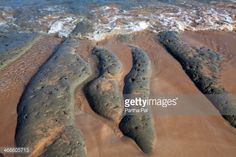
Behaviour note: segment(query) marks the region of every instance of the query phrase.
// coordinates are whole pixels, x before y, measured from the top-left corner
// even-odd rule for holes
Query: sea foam
[[[81,15],[74,12],[67,12],[65,7],[57,6],[53,6],[42,8],[39,10],[42,16],[35,16],[35,18],[31,18],[29,23],[37,23],[32,26],[37,26],[37,28],[33,28],[34,31],[45,32],[51,34],[56,34],[60,37],[68,37],[75,27],[78,22],[86,20],[93,24],[93,31],[82,36],[92,40],[98,41],[117,34],[128,34],[139,31],[147,30],[147,29],[156,33],[165,30],[185,31],[186,30],[194,31],[205,30],[211,30],[236,31],[236,3],[216,3],[205,5],[206,4],[193,5],[185,4],[177,6],[163,3],[159,5],[132,7],[126,10],[122,9],[118,6],[114,5],[110,5],[98,7],[94,7],[89,13],[90,19],[85,15]],[[10,23],[14,24],[15,21],[14,16],[14,11],[10,8],[5,8],[0,11],[0,28],[6,28]],[[29,27],[28,31],[32,29],[30,24],[21,26],[25,29]]]
[[[88,38],[92,40],[101,40],[111,35],[118,34],[126,34],[147,29],[156,32],[167,30],[183,31],[188,30],[194,31],[203,30],[215,30],[234,31],[236,27],[235,13],[225,8],[220,8],[215,5],[204,6],[204,5],[197,7],[181,7],[173,5],[163,5],[165,6],[148,7],[144,8],[140,7],[133,8],[129,10],[122,10],[114,6],[104,6],[91,11],[96,17],[97,21],[95,21],[95,31],[89,34]]]
[[[75,17],[65,17],[67,18],[63,18],[56,21],[52,23],[48,32],[49,34],[54,33],[58,33],[58,36],[61,37],[68,37],[68,36],[72,31],[75,28],[77,20]]]

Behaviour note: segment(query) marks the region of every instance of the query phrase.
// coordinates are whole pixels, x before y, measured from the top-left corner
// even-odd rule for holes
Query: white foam
[[[53,33],[57,33],[59,37],[68,37],[71,32],[72,32],[76,25],[77,21],[78,20],[74,17],[67,17],[65,18],[64,18],[57,20],[51,24],[50,28],[48,32],[49,34]]]
[[[209,5],[189,6],[180,7],[173,5],[162,4],[162,5],[146,7],[134,7],[127,10],[122,10],[113,5],[98,7],[90,11],[91,15],[95,18],[90,22],[94,24],[94,32],[87,33],[86,37],[92,40],[102,40],[109,36],[116,34],[127,34],[148,29],[154,32],[157,32],[165,30],[171,30],[180,31],[189,30],[193,31],[204,30],[219,30],[232,31],[236,30],[236,11],[232,7],[228,7],[223,4],[221,5],[213,4]],[[40,9],[41,12],[46,12],[43,17],[41,16],[35,16],[34,18],[30,18],[28,22],[35,24],[36,23],[39,27],[35,30],[46,32],[50,34],[55,33],[60,37],[68,37],[71,32],[75,28],[76,24],[86,17],[72,13],[66,13],[66,9],[61,6],[55,6],[50,6]],[[16,26],[14,17],[15,11],[9,7],[0,7],[0,27],[5,29],[13,25]],[[236,6],[233,4],[229,6]]]
[[[91,40],[95,40],[97,41],[102,40],[109,36],[117,34],[127,34],[147,29],[150,25],[145,19],[141,20],[135,19],[134,16],[130,15],[128,11],[124,10],[120,10],[117,8],[113,6],[105,6],[101,7],[91,11],[96,17],[97,19],[96,23],[94,25],[94,29],[95,31],[88,34],[87,37]]]
[[[95,25],[95,31],[88,36],[92,40],[101,40],[111,35],[117,34],[130,33],[147,29],[149,29],[155,32],[166,30],[172,30],[179,31],[190,30],[194,31],[201,30],[223,30],[232,31],[236,28],[236,24],[235,19],[231,18],[233,17],[232,13],[228,12],[227,10],[218,8],[214,6],[201,6],[193,8],[183,8],[171,5],[166,5],[155,9],[143,8],[134,8],[130,10],[120,10],[113,6],[104,6],[91,11],[96,17],[98,19]]]
[[[2,27],[6,26],[6,21],[0,21],[0,27]]]
[[[217,5],[212,5],[206,6],[204,5],[196,7],[180,7],[173,5],[162,5],[164,6],[147,7],[139,8],[141,7],[132,8],[129,10],[122,10],[114,6],[105,6],[99,7],[95,9],[90,12],[94,17],[92,23],[94,23],[94,32],[90,32],[85,36],[91,40],[99,41],[116,34],[127,34],[148,29],[154,32],[157,32],[165,30],[169,30],[182,31],[189,30],[193,31],[204,30],[222,30],[233,31],[236,27],[236,23],[235,14],[232,13],[230,9],[217,7]],[[39,20],[40,24],[49,26],[48,33],[57,33],[59,37],[67,37],[72,31],[75,27],[77,22],[84,20],[82,16],[71,14],[60,13],[58,14],[47,15],[44,19]],[[55,7],[50,7],[45,9],[50,12],[54,12],[59,8]]]
[[[128,22],[124,25],[109,25],[109,24],[105,26],[106,25],[96,25],[95,30],[95,31],[89,34],[88,35],[87,37],[91,40],[99,41],[104,39],[110,36],[118,34],[129,34],[135,32],[144,30],[148,28],[149,24],[147,22],[143,21],[135,21],[133,22]]]
[[[10,7],[4,7],[0,6],[0,29],[6,31],[7,31],[7,29],[11,26],[18,26],[14,24],[15,20],[14,15],[13,17],[14,13],[14,10]]]
[[[62,13],[65,12],[65,8],[64,7],[55,5],[56,6],[50,6],[40,9],[41,12],[47,11],[50,12],[54,12],[52,13],[58,12]]]

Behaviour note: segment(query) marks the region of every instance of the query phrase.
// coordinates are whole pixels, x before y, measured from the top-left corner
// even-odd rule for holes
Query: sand
[[[87,39],[80,42],[84,44],[80,49],[80,54],[85,60],[94,65],[94,74],[91,80],[98,75],[95,65],[95,59],[91,54],[91,50],[95,44],[104,47],[114,52],[122,62],[122,72],[120,78],[123,78],[130,70],[132,66],[131,53],[129,45],[136,45],[143,49],[151,59],[153,72],[151,82],[151,96],[156,97],[162,95],[167,96],[167,95],[183,97],[188,99],[181,100],[175,107],[165,108],[160,107],[153,109],[156,132],[156,141],[154,147],[154,152],[148,156],[155,157],[170,157],[168,156],[185,157],[194,156],[219,157],[224,156],[231,157],[235,156],[236,144],[236,130],[229,125],[221,116],[215,108],[196,87],[182,69],[180,64],[156,41],[153,34],[147,31],[134,34],[134,39],[126,42],[122,42],[115,37],[96,43],[90,42]],[[54,46],[59,43],[59,39],[52,38],[51,42],[43,41],[48,45],[47,48],[41,46],[45,44],[38,44],[32,48],[36,50],[23,56],[13,64],[9,66],[3,71],[0,72],[0,124],[2,124],[0,131],[0,146],[14,146],[14,134],[16,122],[16,107],[25,86],[32,76],[43,62],[51,53]],[[100,116],[93,111],[87,101],[84,95],[83,88],[78,88],[75,93],[76,115],[76,125],[81,131],[85,141],[88,157],[106,157],[110,156],[119,157],[123,156],[134,157],[141,157],[146,156],[130,138],[124,137],[118,128],[118,124],[112,122]],[[235,76],[233,75],[236,67],[236,63],[234,62],[236,49],[236,34],[231,32],[208,32],[186,32],[182,34],[183,39],[190,44],[199,47],[206,46],[215,50],[227,56],[228,60],[225,61],[224,69],[220,79],[229,92],[235,93]],[[119,79],[119,85],[122,90],[124,84],[123,79]]]
[[[154,152],[149,156],[182,156],[234,156],[236,145],[236,130],[229,125],[221,116],[215,108],[201,93],[195,86],[182,69],[179,63],[171,56],[167,52],[162,46],[156,43],[152,34],[145,32],[136,34],[135,39],[129,43],[122,43],[115,38],[106,40],[98,43],[99,46],[102,46],[114,52],[120,59],[123,64],[123,77],[128,73],[131,67],[131,56],[129,44],[136,45],[144,49],[152,60],[153,71],[151,87],[152,96],[167,95],[187,96],[191,95],[193,99],[185,100],[174,108],[167,109],[159,108],[158,110],[154,115],[156,131],[156,142]],[[111,123],[97,115],[88,107],[89,105],[82,94],[78,91],[77,98],[77,103],[81,109],[81,111],[77,117],[77,123],[84,136],[88,152],[88,157],[99,156],[140,156],[145,156],[131,139],[122,136],[116,125]],[[123,83],[121,80],[120,86],[122,89]],[[189,37],[190,41],[194,39]]]

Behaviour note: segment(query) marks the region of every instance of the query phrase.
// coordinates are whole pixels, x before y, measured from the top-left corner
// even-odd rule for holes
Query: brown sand
[[[154,117],[156,130],[156,142],[154,148],[154,152],[150,156],[166,157],[177,156],[184,157],[195,156],[214,157],[220,156],[234,157],[236,150],[236,131],[222,118],[214,107],[200,92],[195,86],[182,69],[180,65],[173,57],[168,54],[164,48],[155,42],[154,37],[151,33],[147,32],[137,33],[134,40],[127,43],[123,43],[114,38],[97,43],[98,45],[110,49],[119,57],[123,64],[123,69],[122,78],[129,72],[132,66],[132,59],[129,44],[136,45],[145,50],[151,58],[153,70],[151,85],[151,90],[152,96],[158,97],[160,95],[191,95],[195,97],[179,102],[176,106],[169,109],[158,107],[158,111],[154,113]],[[123,156],[132,157],[141,157],[146,155],[140,151],[136,144],[129,138],[123,136],[116,125],[93,112],[84,96],[83,90],[78,88],[76,93],[76,106],[80,109],[76,109],[76,124],[84,136],[88,157],[119,157]],[[22,93],[24,87],[40,65],[51,52],[53,45],[60,41],[56,39],[50,43],[45,41],[45,45],[52,45],[45,48],[40,44],[34,47],[38,51],[34,51],[25,55],[16,62],[0,73],[1,86],[5,89],[0,88],[0,121],[2,125],[2,129],[0,129],[0,140],[0,146],[12,146],[13,144],[16,119],[16,106]],[[226,38],[230,38],[232,43],[236,43],[236,39],[231,34],[219,32],[210,32],[196,33],[188,32],[183,34],[183,38],[195,45],[205,45],[211,38],[219,50],[226,48],[222,43]],[[94,65],[94,60],[91,56],[91,49],[96,43],[90,43],[87,41],[81,41],[83,46],[79,48],[79,52],[85,60]],[[235,80],[233,76],[224,75],[224,80],[222,77],[222,82],[226,82],[229,80]],[[232,55],[236,51],[236,47],[227,48],[227,54]],[[123,80],[119,78],[120,89],[122,89],[124,84]],[[235,63],[231,63],[230,67],[236,67]],[[235,89],[229,85],[230,92]],[[98,74],[94,72],[94,77]]]
[[[36,44],[25,54],[19,59],[12,64],[11,64],[6,67],[0,73],[0,122],[1,126],[0,133],[0,147],[7,147],[14,146],[14,141],[16,122],[17,116],[16,111],[17,105],[19,101],[25,87],[31,78],[39,68],[53,52],[56,45],[60,43],[61,39],[53,37],[48,37],[42,39]]]
[[[154,147],[154,152],[149,156],[158,156],[162,157],[177,156],[185,157],[192,156],[234,156],[236,148],[236,131],[225,121],[214,107],[200,92],[195,86],[182,69],[179,63],[163,49],[160,45],[155,42],[153,36],[149,33],[146,32],[142,33],[138,33],[135,38],[130,44],[137,45],[145,50],[151,58],[153,65],[153,71],[151,87],[152,95],[157,97],[160,95],[194,95],[193,99],[185,100],[175,107],[166,112],[164,108],[159,108],[157,113],[154,114],[156,133],[156,143]],[[122,136],[121,132],[117,128],[115,124],[111,125],[108,121],[95,114],[90,108],[83,94],[78,91],[77,96],[77,104],[81,110],[77,115],[77,124],[84,136],[88,153],[88,157],[101,156],[101,157],[112,156],[128,156],[130,157],[145,156],[131,139]],[[97,44],[112,50],[120,58],[123,64],[123,77],[128,73],[131,67],[131,56],[129,44],[120,42],[115,38],[103,41]],[[182,111],[184,112],[176,112],[172,115],[172,110]],[[121,80],[120,87],[122,90],[123,84]],[[190,110],[193,111],[193,114],[187,112]]]

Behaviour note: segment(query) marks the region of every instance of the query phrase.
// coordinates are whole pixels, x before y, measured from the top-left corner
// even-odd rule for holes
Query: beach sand
[[[129,45],[135,45],[143,49],[151,59],[152,65],[151,94],[153,97],[173,95],[182,96],[187,99],[181,102],[174,107],[166,108],[159,107],[153,111],[153,115],[156,133],[154,152],[148,156],[170,157],[168,156],[193,157],[204,156],[209,157],[234,156],[236,148],[236,130],[227,123],[212,104],[208,100],[196,87],[183,70],[181,66],[157,41],[154,34],[148,31],[133,33],[132,38],[127,41],[122,41],[119,37],[115,36],[99,42],[95,43],[85,40],[81,41],[81,46],[78,51],[83,58],[94,66],[94,73],[93,78],[97,76],[95,60],[91,53],[91,49],[96,45],[106,48],[116,54],[123,64],[122,68],[122,72],[118,79],[120,90],[122,90],[124,85],[123,79],[130,70],[132,66],[132,59]],[[15,62],[0,72],[0,124],[2,124],[0,131],[0,146],[14,146],[14,140],[16,121],[16,108],[24,88],[27,84],[32,76],[53,51],[56,45],[60,43],[60,39],[51,37],[38,43],[27,53]],[[85,143],[88,157],[106,157],[110,156],[119,157],[123,156],[134,157],[139,157],[146,156],[130,138],[124,137],[116,124],[96,114],[91,108],[85,97],[83,88],[79,87],[76,91],[75,96],[75,118],[77,127],[81,130]],[[220,78],[221,84],[225,86],[230,93],[234,93],[236,90],[234,72],[236,68],[235,56],[236,52],[236,33],[215,31],[204,31],[200,32],[183,32],[182,39],[191,45],[198,47],[206,46],[224,55],[225,59],[223,69]]]
[[[201,93],[195,86],[182,69],[179,63],[159,44],[155,41],[154,37],[151,33],[143,32],[135,35],[134,40],[129,43],[125,42],[121,42],[115,38],[106,40],[99,43],[97,45],[107,48],[116,54],[121,60],[123,64],[123,77],[128,73],[131,67],[131,56],[129,44],[139,46],[147,52],[152,61],[152,67],[153,71],[151,83],[151,94],[157,97],[160,95],[196,95],[196,100],[189,100],[187,104],[177,105],[178,110],[186,110],[186,112],[173,112],[160,108],[158,112],[154,114],[156,133],[156,142],[154,148],[154,152],[149,156],[229,156],[233,156],[236,146],[236,134],[235,129],[230,126],[221,116],[215,108]],[[82,131],[85,136],[89,157],[98,156],[144,156],[144,154],[142,153],[131,139],[124,137],[114,125],[107,124],[106,120],[100,118],[91,111],[91,109],[87,109],[77,116],[77,122],[78,126]],[[80,104],[85,108],[84,105],[88,105],[84,99],[83,95],[79,95]],[[198,110],[200,114],[193,112],[193,116],[191,113],[185,113],[189,111]],[[120,82],[120,88],[123,88],[123,82]],[[195,38],[188,37],[193,41]],[[183,33],[183,37],[187,36]],[[211,37],[210,32],[208,37]]]

